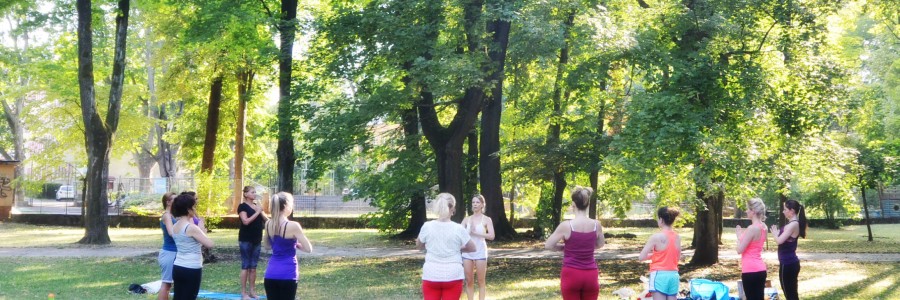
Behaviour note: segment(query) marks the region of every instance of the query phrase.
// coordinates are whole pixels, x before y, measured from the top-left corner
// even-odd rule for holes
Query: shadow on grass
[[[880,273],[871,275],[864,279],[845,286],[838,287],[827,290],[821,293],[817,296],[810,297],[807,299],[889,299],[888,297],[900,291],[900,285],[896,284],[900,281],[900,265],[895,264]],[[870,287],[883,280],[889,280],[893,281],[876,295],[861,295]]]

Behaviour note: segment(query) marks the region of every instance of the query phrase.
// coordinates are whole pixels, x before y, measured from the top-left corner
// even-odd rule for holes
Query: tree
[[[84,221],[86,235],[78,242],[85,244],[110,244],[108,232],[107,195],[106,187],[109,161],[109,153],[118,124],[124,77],[126,46],[129,8],[130,0],[118,0],[116,14],[115,53],[108,107],[105,121],[101,119],[97,106],[94,88],[92,30],[92,7],[89,0],[76,0],[76,6],[78,13],[78,39],[79,83],[82,115],[85,128],[85,144],[87,149],[88,167],[86,178],[85,202],[86,206]]]
[[[293,59],[292,54],[296,30],[297,0],[281,0],[281,8],[280,21],[278,27],[280,35],[279,76],[278,126],[277,167],[278,171],[277,182],[277,187],[279,191],[293,192],[294,185],[293,181],[295,162],[294,133],[296,125],[292,118],[293,108],[293,99],[291,95],[291,79]]]

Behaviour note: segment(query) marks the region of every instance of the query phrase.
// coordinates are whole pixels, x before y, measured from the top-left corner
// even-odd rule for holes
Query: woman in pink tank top
[[[758,198],[752,198],[747,205],[747,212],[750,217],[752,223],[745,231],[739,224],[736,228],[737,242],[737,253],[741,254],[742,282],[743,290],[748,300],[763,300],[766,277],[766,266],[761,257],[763,246],[767,238],[766,226],[763,222],[765,218],[766,207],[762,200]]]
[[[594,255],[594,251],[604,246],[605,242],[600,222],[588,217],[588,210],[590,198],[593,191],[589,188],[584,188],[577,186],[572,189],[571,196],[575,210],[575,218],[561,223],[545,243],[545,248],[564,252],[563,266],[560,274],[561,284],[561,292],[563,299],[597,299],[599,295],[599,271]],[[560,245],[560,240],[565,243]]]

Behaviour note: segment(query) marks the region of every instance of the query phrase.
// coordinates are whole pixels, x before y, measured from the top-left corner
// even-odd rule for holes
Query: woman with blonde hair
[[[560,286],[563,299],[597,299],[599,294],[599,271],[594,254],[595,250],[604,247],[605,241],[600,222],[588,217],[588,209],[590,199],[593,189],[576,186],[571,191],[571,198],[574,205],[575,217],[571,220],[561,222],[545,243],[545,248],[564,252],[563,265],[560,276]],[[561,240],[565,243],[560,245]]]
[[[450,193],[440,193],[433,203],[433,212],[437,215],[438,219],[426,222],[422,227],[416,241],[416,248],[426,250],[425,260],[422,276],[422,290],[424,299],[428,300],[437,299],[459,299],[462,292],[464,273],[461,253],[466,252],[472,252],[476,250],[475,244],[471,239],[468,231],[460,225],[450,220],[455,208],[455,199]]]
[[[762,259],[761,254],[765,242],[767,238],[767,231],[764,221],[766,217],[766,208],[764,202],[758,198],[753,198],[748,201],[746,211],[752,222],[750,226],[745,230],[739,225],[736,226],[737,246],[737,253],[741,255],[741,260],[742,274],[741,274],[743,290],[748,300],[763,300],[766,277],[766,265]]]
[[[262,237],[262,233],[266,217],[256,200],[258,196],[256,190],[253,186],[245,186],[243,189],[243,201],[238,207],[237,211],[241,222],[238,235],[238,240],[241,257],[241,270],[240,275],[242,300],[259,298],[256,294],[256,287],[257,267],[260,255]]]
[[[471,200],[473,214],[465,218],[462,222],[463,226],[468,232],[476,246],[476,251],[462,254],[465,273],[465,287],[467,299],[471,300],[474,296],[474,275],[477,274],[478,285],[479,289],[479,299],[484,300],[486,296],[486,285],[485,281],[487,261],[487,247],[486,240],[493,240],[495,236],[494,229],[491,218],[483,214],[485,205],[485,197],[477,193]]]
[[[310,254],[314,250],[310,241],[305,235],[301,226],[298,222],[287,220],[293,210],[294,200],[291,194],[284,192],[279,192],[272,197],[269,205],[271,218],[265,225],[266,235],[264,242],[267,248],[271,248],[272,252],[264,277],[264,284],[267,299],[279,300],[284,299],[295,299],[298,282],[298,261],[296,257],[296,249]]]

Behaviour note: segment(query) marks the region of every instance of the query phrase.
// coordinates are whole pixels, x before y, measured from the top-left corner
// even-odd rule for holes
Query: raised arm
[[[658,233],[651,235],[651,236],[647,241],[645,245],[639,255],[639,261],[645,261],[649,259],[650,259],[650,255],[657,244],[659,235],[659,233]]]
[[[559,251],[563,250],[564,246],[558,243],[565,238],[565,234],[569,231],[569,227],[563,225],[567,225],[568,220],[559,224],[555,230],[545,242],[545,249]]]
[[[295,224],[295,230],[297,230],[295,237],[300,246],[299,250],[308,253],[313,253],[313,247],[311,243],[304,233],[302,227],[298,222],[292,222],[288,224]]]
[[[172,217],[171,212],[168,211],[164,212],[162,216],[166,232],[168,233],[170,237],[175,235],[174,234],[174,224],[172,221]]]
[[[795,231],[799,230],[799,224],[795,222],[792,222],[785,225],[783,232],[780,235],[776,233],[778,229],[776,225],[771,225],[771,230],[774,235],[774,239],[777,244],[782,244],[792,237]]]
[[[754,227],[752,225],[748,227],[748,230],[745,234],[739,225],[736,228],[736,232],[738,240],[737,247],[737,253],[742,254],[746,249],[750,242],[754,240],[759,237],[759,230],[750,230]]]
[[[208,248],[214,248],[214,242],[204,233],[203,229],[198,226],[192,224],[188,224],[189,228],[188,229],[188,235],[192,237],[202,245]]]
[[[605,238],[602,225],[599,220],[595,220],[596,223],[597,221],[597,229],[598,227],[597,234],[598,234],[597,241],[595,247],[596,250],[605,246]]]
[[[477,250],[475,243],[470,239],[469,239],[467,243],[461,248],[461,252],[465,253],[474,252]]]

